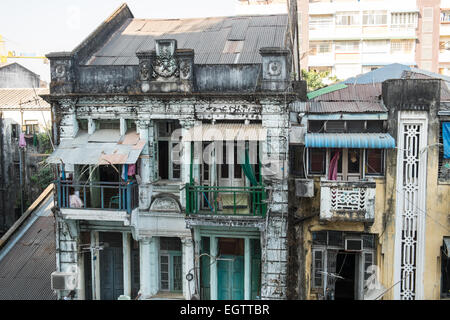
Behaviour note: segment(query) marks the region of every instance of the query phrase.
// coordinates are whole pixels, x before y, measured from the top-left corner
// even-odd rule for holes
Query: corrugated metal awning
[[[210,124],[192,127],[183,137],[183,141],[235,141],[233,140],[242,141],[257,141],[266,140],[267,130],[260,124],[251,124],[221,123],[219,124]]]
[[[81,164],[79,165],[95,164],[99,165],[114,164],[132,164],[136,162],[145,145],[145,141],[139,139],[139,135],[135,132],[128,133],[124,136],[118,138],[116,142],[92,142],[91,140],[93,135],[89,135],[85,132],[81,132],[73,139],[63,140],[57,149],[45,160],[50,163]],[[97,137],[103,134],[100,132],[96,132]]]
[[[386,133],[307,133],[305,136],[305,147],[316,148],[380,148],[384,149],[391,148],[395,148],[395,141],[393,137]]]

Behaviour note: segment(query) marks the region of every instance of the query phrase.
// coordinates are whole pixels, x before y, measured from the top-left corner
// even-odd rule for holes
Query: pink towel
[[[19,147],[26,147],[25,133],[24,135],[24,133],[20,133],[19,142]]]
[[[334,155],[330,162],[328,176],[328,180],[337,180],[337,175],[338,163],[340,155],[340,153],[338,150]]]
[[[135,175],[136,171],[136,164],[130,164],[128,167],[128,176],[132,176]]]

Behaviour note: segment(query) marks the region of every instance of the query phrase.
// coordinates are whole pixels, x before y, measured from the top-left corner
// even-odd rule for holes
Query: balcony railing
[[[250,216],[265,216],[267,206],[265,202],[266,196],[264,186],[244,187],[203,186],[198,186],[186,184],[186,211],[188,215],[195,214],[231,215]]]
[[[370,222],[374,222],[375,190],[376,184],[373,180],[351,181],[337,181],[321,180],[321,189],[320,220],[339,221]]]
[[[58,201],[59,208],[69,208],[90,209],[114,211],[125,211],[130,214],[139,204],[138,195],[138,186],[135,181],[121,182],[79,182],[75,183],[68,180],[59,180],[55,182],[57,187]]]

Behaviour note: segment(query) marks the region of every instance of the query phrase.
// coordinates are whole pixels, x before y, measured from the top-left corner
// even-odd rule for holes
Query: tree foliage
[[[330,76],[330,72],[328,71],[320,71],[318,72],[314,70],[308,71],[307,71],[303,69],[301,70],[303,81],[304,79],[307,83],[308,91],[314,91],[324,87],[330,84],[338,81],[337,77],[333,76]]]

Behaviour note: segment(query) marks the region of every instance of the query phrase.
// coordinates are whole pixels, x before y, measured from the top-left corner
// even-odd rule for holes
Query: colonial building
[[[48,159],[57,172],[55,199],[57,272],[79,275],[76,299],[116,299],[123,295],[133,298],[214,299],[286,299],[287,254],[289,107],[291,101],[307,99],[305,83],[291,81],[292,61],[290,51],[287,15],[158,20],[136,19],[124,4],[73,51],[47,54],[51,64],[50,94],[43,97],[51,104],[53,117],[52,129],[56,150]],[[58,290],[59,297],[67,295],[69,290]]]
[[[450,234],[450,217],[448,175],[449,167],[444,148],[448,140],[448,135],[441,133],[448,129],[448,78],[405,66],[392,65],[308,94],[310,102],[294,104],[291,108],[298,132],[305,131],[304,142],[294,145],[291,138],[290,205],[290,243],[298,243],[291,249],[290,276],[297,284],[289,293],[293,298],[308,299],[437,299],[448,296],[448,238]]]

